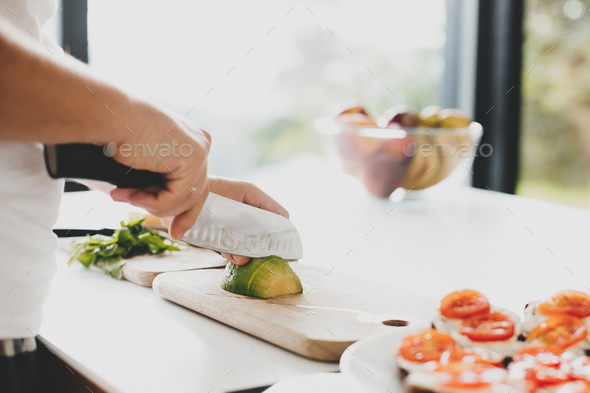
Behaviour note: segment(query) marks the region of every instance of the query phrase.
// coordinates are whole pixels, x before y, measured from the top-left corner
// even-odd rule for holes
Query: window
[[[521,154],[521,174],[517,189],[517,194],[590,208],[590,17],[588,4],[577,0],[562,1],[526,0],[525,23],[525,42],[523,48],[523,100]]]
[[[391,105],[404,102],[417,108],[439,102],[444,63],[446,4],[444,0],[390,1],[386,0],[295,3],[277,0],[197,2],[178,0],[165,2],[130,0],[88,0],[89,63],[97,72],[119,86],[156,102],[192,120],[212,133],[214,141],[209,163],[212,173],[235,176],[252,167],[279,161],[302,152],[317,152],[320,146],[311,125],[314,118],[327,114],[334,105],[350,98],[357,98],[377,115]]]
[[[61,3],[60,3],[53,18],[50,19],[45,25],[42,30],[49,38],[60,45],[62,44],[62,31],[61,27],[62,17],[62,7]]]

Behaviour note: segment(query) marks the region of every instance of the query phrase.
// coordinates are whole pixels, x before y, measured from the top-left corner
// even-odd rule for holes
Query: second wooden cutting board
[[[158,274],[153,283],[154,290],[164,298],[281,347],[312,359],[336,362],[349,345],[369,335],[409,324],[426,324],[437,308],[439,302],[434,298],[372,282],[338,272],[300,263],[289,264],[300,278],[304,287],[304,294],[289,295],[271,299],[260,299],[228,293],[220,288],[224,269],[215,269]]]
[[[144,255],[136,256],[127,260],[123,268],[123,274],[124,278],[139,285],[148,287],[152,286],[153,281],[157,275],[167,272],[175,272],[199,269],[206,269],[223,267],[227,264],[227,260],[213,251],[195,247],[190,246],[184,247],[182,251],[170,252],[154,255]]]
[[[227,264],[227,260],[215,252],[210,250],[189,246],[181,246],[182,250],[174,252],[167,252],[155,255],[141,255],[127,259],[123,269],[123,277],[129,281],[142,286],[151,287],[154,279],[157,275],[166,272],[173,272],[200,269],[206,269],[223,267]],[[73,237],[59,239],[61,249],[69,253],[73,248],[74,243],[85,240],[85,237]]]

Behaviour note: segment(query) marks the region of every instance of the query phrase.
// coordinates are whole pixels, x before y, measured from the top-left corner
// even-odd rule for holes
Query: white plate
[[[350,346],[343,354],[340,360],[340,369],[343,375],[353,383],[362,386],[366,392],[389,393],[404,393],[403,385],[399,376],[397,367],[394,362],[394,353],[400,341],[406,336],[429,328],[428,323],[417,323],[404,327],[392,327],[393,330],[376,334],[361,340]]]

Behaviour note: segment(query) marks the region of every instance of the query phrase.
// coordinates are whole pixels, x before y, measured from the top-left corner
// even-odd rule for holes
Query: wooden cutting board
[[[269,342],[309,358],[327,361],[337,361],[349,345],[371,334],[392,329],[400,325],[427,323],[440,303],[434,298],[372,282],[334,271],[299,263],[289,263],[300,278],[304,288],[304,294],[288,295],[270,299],[259,299],[230,293],[219,288],[224,269],[218,269],[165,273],[156,277],[153,283],[154,290],[164,298]]]
[[[131,258],[127,260],[123,268],[123,277],[129,281],[142,286],[148,287],[152,287],[152,282],[157,275],[166,272],[172,272],[223,267],[227,264],[227,260],[217,253],[210,250],[190,246],[186,246],[181,251],[156,255],[142,255]],[[70,253],[74,243],[84,238],[78,237],[60,238],[60,249]]]
[[[167,272],[176,272],[224,267],[228,262],[225,258],[213,251],[205,249],[190,246],[181,251],[156,255],[143,255],[134,257],[127,260],[123,268],[123,277],[132,282],[142,286],[151,287],[153,281],[159,274]]]

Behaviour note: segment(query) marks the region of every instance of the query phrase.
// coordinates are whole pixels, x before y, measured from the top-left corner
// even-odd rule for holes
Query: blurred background
[[[186,117],[210,131],[214,139],[210,160],[210,173],[238,177],[250,169],[312,154],[321,154],[321,146],[311,124],[314,119],[327,114],[337,104],[355,97],[375,116],[398,102],[419,109],[432,104],[460,108],[471,116],[477,115],[476,100],[478,55],[489,50],[482,44],[481,13],[475,0],[422,0],[314,1],[302,2],[261,0],[246,2],[227,0],[213,2],[178,0],[164,2],[131,0],[87,0],[87,10],[74,0],[60,2],[60,9],[45,31],[74,55],[82,59],[77,33],[87,40],[87,62],[106,79],[128,91],[158,103]],[[522,38],[522,59],[513,59],[522,79],[518,126],[513,130],[486,128],[486,133],[521,132],[516,154],[504,170],[517,175],[515,185],[507,192],[590,208],[590,25],[589,4],[576,0],[524,0],[521,16]]]
[[[520,164],[521,172],[517,188],[517,194],[590,208],[590,26],[589,3],[576,0],[562,1],[540,0],[527,0],[525,9],[523,59],[523,88]],[[533,71],[525,74],[533,66]]]

